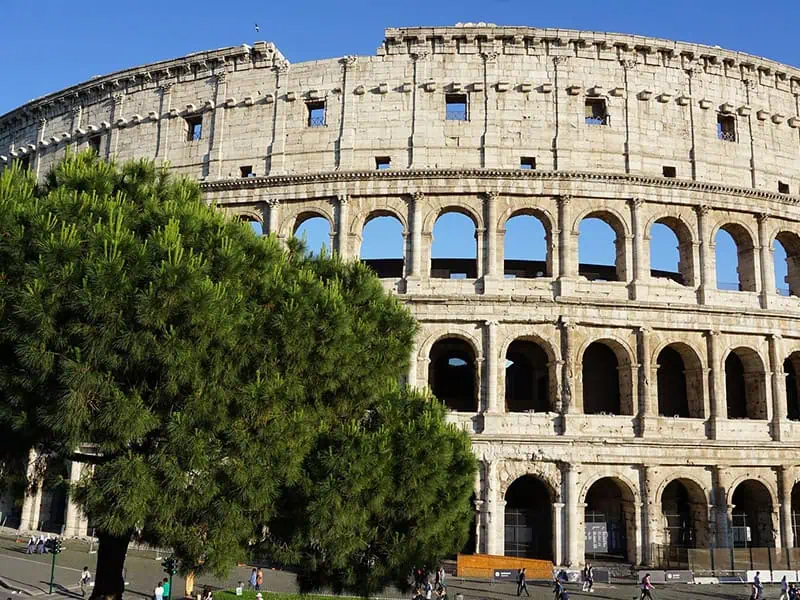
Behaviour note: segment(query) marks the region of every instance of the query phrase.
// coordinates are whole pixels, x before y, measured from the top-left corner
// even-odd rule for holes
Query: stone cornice
[[[402,180],[439,179],[462,179],[467,178],[559,181],[592,181],[655,186],[670,189],[679,189],[771,201],[796,206],[800,201],[800,196],[775,193],[761,190],[697,181],[619,173],[603,173],[579,171],[556,171],[509,169],[409,169],[398,170],[338,171],[242,178],[235,178],[202,182],[201,186],[204,191],[210,192],[281,187],[288,185],[354,181],[382,179]]]

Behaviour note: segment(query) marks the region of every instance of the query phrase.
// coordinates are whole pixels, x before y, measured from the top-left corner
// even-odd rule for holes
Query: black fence
[[[775,570],[800,570],[800,548],[749,547],[745,548],[688,548],[675,546],[653,545],[651,551],[655,568],[667,570],[690,570],[696,575],[710,575],[719,576],[741,571],[754,570],[770,571]]]

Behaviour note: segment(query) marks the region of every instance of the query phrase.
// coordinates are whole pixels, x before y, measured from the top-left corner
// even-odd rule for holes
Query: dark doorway
[[[504,553],[509,556],[552,560],[552,513],[550,493],[546,485],[539,479],[527,474],[513,482],[506,493],[505,522],[505,542]]]
[[[685,367],[683,360],[679,352],[670,347],[666,347],[658,355],[657,383],[659,415],[671,417],[690,417],[687,389]]]
[[[505,389],[506,411],[511,412],[547,412],[551,409],[550,398],[548,364],[548,357],[544,350],[535,342],[524,340],[515,340],[509,347],[506,354],[505,383]]]
[[[585,552],[587,556],[602,556],[618,560],[628,560],[628,539],[635,539],[633,496],[627,486],[621,485],[611,477],[605,477],[594,483],[589,490],[586,497],[585,518]]]
[[[430,351],[429,385],[435,396],[453,411],[474,412],[478,410],[476,377],[475,368],[475,356],[470,344],[463,340],[456,338],[446,338],[436,342]]]
[[[612,349],[600,342],[593,342],[586,350],[583,356],[582,372],[583,376],[583,405],[585,414],[621,414],[619,371],[619,365],[616,355]]]
[[[772,504],[769,492],[761,482],[754,480],[746,480],[738,485],[734,491],[732,498],[733,509],[732,516],[732,535],[734,547],[774,547],[772,515]]]

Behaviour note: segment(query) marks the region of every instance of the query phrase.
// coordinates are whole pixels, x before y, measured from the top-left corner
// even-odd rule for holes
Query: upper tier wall
[[[101,77],[32,102],[0,118],[0,162],[23,159],[41,175],[70,147],[74,150],[94,145],[103,157],[164,159],[185,173],[211,179],[241,176],[241,167],[251,167],[254,175],[376,169],[376,157],[388,158],[392,168],[519,168],[521,157],[533,158],[538,169],[616,172],[661,176],[665,167],[674,167],[676,177],[776,192],[800,190],[800,71],[774,62],[721,49],[635,36],[562,30],[481,26],[388,29],[376,56],[315,61],[290,65],[274,46],[263,42],[190,55]],[[446,119],[446,94],[463,93],[467,101],[468,120]],[[588,124],[585,118],[587,99],[604,100],[608,114],[607,125]],[[719,139],[717,127],[719,114],[732,119],[734,141]],[[202,120],[201,139],[189,140],[187,117]],[[324,105],[324,119],[309,124],[309,102]]]

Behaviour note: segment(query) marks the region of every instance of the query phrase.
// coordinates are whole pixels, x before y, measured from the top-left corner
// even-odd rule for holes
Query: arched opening
[[[699,359],[694,351],[686,345],[681,343],[675,343],[667,346],[660,351],[657,359],[657,386],[659,415],[669,417],[704,418],[703,385],[703,372]]]
[[[295,225],[294,236],[304,242],[309,255],[318,256],[323,253],[329,256],[331,255],[331,231],[330,222],[324,217],[311,213],[306,213],[298,217]]]
[[[726,224],[719,229],[715,237],[715,256],[717,279],[717,288],[721,290],[738,291],[757,291],[756,285],[755,260],[753,243],[750,235],[744,227],[738,224]]]
[[[707,537],[708,525],[708,506],[704,492],[696,482],[686,479],[677,479],[670,482],[664,489],[661,500],[664,534],[664,545],[673,548],[687,548],[706,547],[708,541]],[[683,557],[675,556],[676,560]]]
[[[725,361],[725,378],[727,411],[729,419],[767,419],[767,409],[765,395],[765,376],[762,361],[754,350],[747,348],[738,348],[731,351]]]
[[[632,414],[632,404],[629,398],[623,398],[622,392],[623,388],[623,381],[624,371],[617,354],[610,346],[602,342],[593,342],[585,350],[582,361],[583,413],[588,414],[606,414],[613,415]],[[627,376],[624,383],[628,383]]]
[[[579,275],[593,281],[625,281],[626,277],[625,271],[624,242],[624,233],[621,227],[612,216],[604,213],[592,213],[582,220],[579,227]]]
[[[508,489],[505,496],[505,529],[504,555],[509,556],[550,560],[553,556],[552,547],[552,509],[550,492],[546,484],[533,475],[526,475],[514,481]]]
[[[773,244],[775,277],[777,292],[782,295],[800,296],[800,236],[792,232],[783,231],[778,234]]]
[[[434,395],[453,411],[466,412],[478,412],[478,402],[475,354],[471,345],[462,339],[456,338],[446,338],[438,341],[433,345],[430,354],[428,383]]]
[[[756,480],[745,480],[735,488],[732,498],[732,535],[734,547],[774,547],[775,543],[772,515],[772,501],[768,489],[760,482]]]
[[[547,354],[536,342],[520,339],[512,342],[506,352],[505,375],[505,399],[507,412],[546,412],[551,409],[548,358]]]
[[[67,491],[68,469],[65,461],[49,461],[46,467],[42,482],[42,492],[39,510],[39,522],[35,525],[38,530],[52,533],[61,534],[65,523],[65,519],[67,499]]]
[[[552,275],[548,257],[548,234],[541,219],[531,214],[517,214],[506,221],[504,239],[504,274],[506,278],[534,278]]]
[[[686,225],[678,219],[673,217],[664,217],[656,221],[650,229],[650,255],[651,277],[671,280],[683,285],[690,286],[694,284],[692,249],[692,237]]]
[[[785,382],[787,405],[787,419],[795,421],[800,420],[800,391],[798,378],[797,374],[800,369],[800,351],[795,351],[784,362],[783,366],[785,377]]]
[[[636,537],[635,508],[635,497],[628,486],[615,478],[605,477],[595,482],[588,490],[585,501],[585,556],[595,558],[599,555],[603,558],[621,560],[633,560],[635,553],[633,549]]]
[[[368,216],[362,231],[362,239],[360,251],[360,260],[368,265],[382,278],[399,278],[404,276],[404,240],[402,223],[393,215],[374,213]]]
[[[436,220],[433,230],[433,241],[431,249],[431,278],[468,279],[477,278],[477,248],[476,225],[471,218],[460,212],[449,211],[441,214]]]

